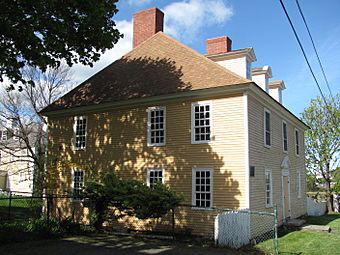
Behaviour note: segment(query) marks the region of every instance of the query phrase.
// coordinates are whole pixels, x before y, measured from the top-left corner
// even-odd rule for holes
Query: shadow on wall
[[[192,204],[192,167],[213,167],[213,206],[227,208],[238,208],[240,203],[237,197],[240,193],[238,181],[233,178],[229,169],[225,166],[223,157],[214,152],[214,141],[210,144],[191,144],[191,101],[160,103],[156,105],[142,105],[131,108],[116,108],[109,112],[89,114],[81,111],[79,115],[88,115],[88,132],[86,151],[72,151],[73,128],[73,116],[51,117],[49,131],[49,160],[70,161],[93,170],[86,175],[98,176],[98,173],[113,168],[122,178],[132,178],[146,182],[148,168],[163,168],[165,172],[165,183],[179,193],[183,194],[186,204]],[[182,73],[180,68],[176,68],[175,64],[165,59],[154,60],[137,59],[123,63],[118,82],[126,82],[126,86],[115,89],[114,84],[118,84],[117,77],[106,72],[106,80],[100,76],[95,79],[104,79],[100,83],[112,83],[110,90],[102,91],[99,87],[97,91],[84,91],[84,97],[92,97],[95,101],[103,93],[111,93],[113,98],[129,98],[162,94],[168,94],[190,89],[191,85],[181,82]],[[147,108],[152,106],[166,106],[166,145],[158,147],[147,147]],[[195,212],[190,208],[177,212],[178,223],[183,226],[201,226],[203,232],[212,230],[210,226],[203,224],[214,219],[214,215],[206,211]],[[58,189],[60,193],[71,190],[71,169],[62,166],[57,176],[58,182]],[[61,211],[72,213],[72,209],[67,202],[59,206]],[[131,78],[129,71],[133,73]]]

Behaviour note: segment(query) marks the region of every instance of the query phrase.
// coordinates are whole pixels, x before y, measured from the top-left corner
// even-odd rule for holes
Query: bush
[[[157,184],[152,187],[147,186],[141,182],[133,180],[121,180],[112,170],[101,176],[100,181],[91,181],[87,183],[86,182],[84,194],[86,198],[85,204],[93,210],[91,218],[96,229],[101,229],[104,220],[112,220],[112,218],[119,217],[126,214],[131,216],[135,216],[140,219],[159,218],[167,214],[170,210],[175,208],[179,205],[183,198],[172,191],[167,187],[161,184]],[[110,207],[116,208],[122,214],[117,216],[107,212]]]

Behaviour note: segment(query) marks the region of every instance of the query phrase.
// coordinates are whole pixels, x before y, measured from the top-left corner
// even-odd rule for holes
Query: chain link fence
[[[277,223],[276,209],[272,212],[258,212],[247,210],[236,210],[220,208],[214,208],[204,209],[189,205],[182,205],[172,210],[162,218],[142,220],[128,215],[122,216],[115,208],[111,208],[108,213],[111,220],[107,220],[104,224],[104,228],[110,231],[117,232],[135,232],[149,234],[160,234],[180,238],[182,237],[199,236],[214,240],[216,245],[234,248],[239,248],[246,245],[255,245],[264,241],[273,243],[271,249],[278,254]],[[34,219],[38,219],[44,217],[49,221],[50,218],[61,220],[67,218],[71,218],[74,222],[80,219],[88,225],[91,220],[91,215],[87,214],[87,219],[74,217],[77,214],[83,214],[82,201],[72,202],[72,196],[68,195],[50,195],[34,196],[17,192],[0,193],[0,222],[15,221]],[[65,213],[65,208],[69,208],[68,213]]]

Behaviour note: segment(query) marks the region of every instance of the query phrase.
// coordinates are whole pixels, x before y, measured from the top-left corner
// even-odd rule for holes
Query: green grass
[[[279,239],[279,250],[280,254],[300,254],[317,255],[321,254],[324,255],[328,255],[339,254],[340,230],[340,213],[333,214],[316,217],[306,217],[307,222],[308,224],[317,225],[330,226],[332,230],[330,233],[318,232],[292,231],[281,231]],[[273,249],[273,240],[269,240],[259,244],[255,248],[265,251],[269,254],[274,254]]]
[[[12,218],[25,218],[34,217],[38,214],[40,213],[42,205],[42,200],[40,199],[34,199],[27,197],[13,196],[11,200],[11,204],[10,213],[9,210],[9,200],[10,202],[9,196],[1,195],[0,196],[0,219],[8,218],[8,214]]]

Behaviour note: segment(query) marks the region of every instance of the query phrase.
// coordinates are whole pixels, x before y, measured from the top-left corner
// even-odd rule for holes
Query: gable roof
[[[190,48],[161,32],[154,35],[124,56],[103,69],[59,99],[41,111],[42,115],[47,112],[73,108],[78,107],[125,100],[178,93],[184,91],[197,90],[215,87],[248,83],[252,82],[228,70]]]

